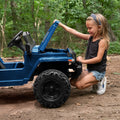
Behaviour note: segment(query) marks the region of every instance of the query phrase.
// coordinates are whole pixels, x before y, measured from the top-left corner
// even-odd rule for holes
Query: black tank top
[[[85,58],[88,59],[90,59],[96,57],[98,52],[99,44],[99,43],[102,38],[97,40],[98,41],[92,42],[93,37],[90,37],[89,42],[88,40],[88,45]],[[101,62],[94,64],[87,64],[87,68],[89,71],[93,71],[94,70],[100,72],[105,72],[106,70],[106,63],[107,59],[106,58],[107,54],[107,50],[105,50],[103,57]]]

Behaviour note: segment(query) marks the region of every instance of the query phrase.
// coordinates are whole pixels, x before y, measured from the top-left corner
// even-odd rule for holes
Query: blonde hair
[[[92,16],[92,15],[87,18],[87,20],[94,20],[94,21],[96,24],[101,26],[100,35],[104,38],[102,39],[106,40],[107,44],[107,49],[109,47],[110,37],[109,39],[108,30],[108,23],[106,18],[101,14],[94,14],[95,18],[93,17]]]

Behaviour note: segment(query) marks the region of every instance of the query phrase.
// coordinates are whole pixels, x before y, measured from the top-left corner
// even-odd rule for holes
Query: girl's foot
[[[101,95],[105,93],[106,89],[106,86],[107,80],[105,76],[100,82],[97,83],[99,84],[93,85],[93,92],[98,93],[96,94]]]

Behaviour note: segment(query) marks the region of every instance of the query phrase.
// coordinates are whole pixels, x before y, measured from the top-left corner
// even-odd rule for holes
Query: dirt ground
[[[107,66],[107,71],[106,75],[107,79],[107,90],[105,94],[103,95],[98,95],[91,92],[91,88],[83,90],[79,90],[72,87],[71,94],[69,98],[63,106],[59,108],[53,109],[49,109],[41,107],[41,106],[35,99],[33,94],[32,81],[27,84],[23,86],[15,87],[4,87],[0,88],[0,120],[120,120],[120,56],[116,55],[118,56],[109,56]]]

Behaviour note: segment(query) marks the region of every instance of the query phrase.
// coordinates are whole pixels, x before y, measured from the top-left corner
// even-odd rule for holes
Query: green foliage
[[[87,47],[86,43],[87,44],[84,40],[79,41],[81,42],[70,42],[68,45],[70,49],[71,47],[72,51],[73,49],[77,56],[78,56],[84,53],[85,53],[86,49],[86,45]]]
[[[16,34],[21,30],[24,31],[28,31],[32,34],[31,35],[38,45],[41,42],[46,32],[47,26],[49,29],[49,27],[52,23],[54,19],[57,19],[69,26],[76,29],[81,32],[86,33],[87,33],[87,30],[85,25],[86,19],[91,13],[102,13],[107,19],[112,28],[117,40],[117,42],[113,43],[111,43],[109,51],[109,53],[115,53],[120,51],[118,43],[120,42],[120,29],[119,31],[120,25],[120,1],[118,0],[0,0],[0,25],[3,25],[3,17],[5,17],[5,22],[4,20],[5,28],[5,39],[8,44],[10,41],[14,36]],[[81,54],[84,53],[86,46],[86,42],[83,41],[74,37],[73,36],[70,40],[71,35],[66,33],[66,31],[62,30],[59,26],[55,32],[55,33],[50,42],[50,44],[48,47],[66,48],[69,47],[73,49],[74,49],[77,54]],[[21,55],[22,55],[20,51],[20,50],[15,47],[11,52],[6,48],[5,47],[7,46],[2,46],[4,47],[3,56],[6,57],[10,55],[12,56]],[[2,43],[3,42],[2,33],[1,31],[0,33],[0,43]],[[115,51],[114,49],[113,51],[114,46],[117,46]],[[11,6],[12,1],[13,2],[13,6],[11,8]],[[0,32],[1,28],[0,26]]]
[[[120,42],[116,41],[114,42],[110,42],[110,46],[108,52],[108,54],[120,54]]]
[[[23,55],[23,53],[19,48],[13,47],[11,48],[4,48],[3,55],[5,57],[15,57],[15,56],[19,57]]]

